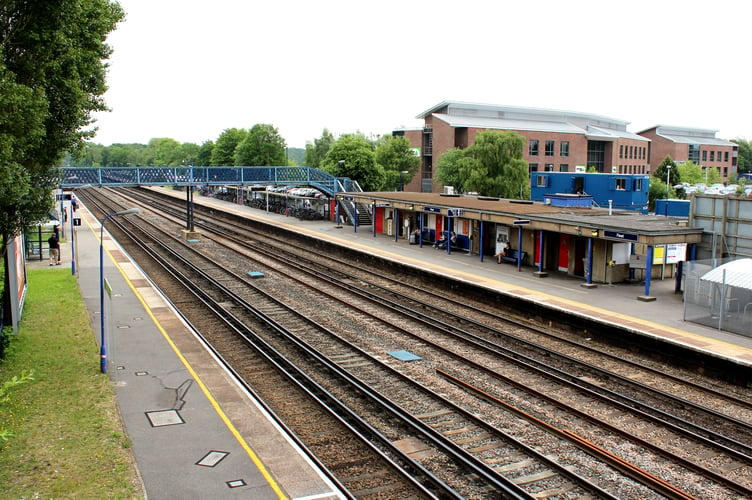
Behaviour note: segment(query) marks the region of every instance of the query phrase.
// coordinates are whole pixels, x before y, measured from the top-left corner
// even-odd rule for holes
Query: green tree
[[[741,138],[737,138],[730,141],[738,145],[738,152],[737,165],[739,173],[748,173],[752,172],[752,142]]]
[[[319,168],[321,163],[324,159],[331,148],[335,141],[334,137],[329,130],[325,128],[320,138],[314,140],[314,144],[306,144],[305,153],[305,165],[312,168]]]
[[[516,132],[508,131],[485,131],[478,134],[473,144],[465,150],[465,157],[472,161],[460,161],[460,177],[464,180],[463,191],[476,191],[480,194],[488,196],[525,199],[529,198],[530,192],[528,165],[523,159],[523,149],[525,145],[525,138]]]
[[[116,167],[139,166],[139,160],[143,160],[145,153],[141,149],[137,154],[134,145],[124,144],[113,144],[105,149],[102,159],[102,164],[96,166],[109,167]],[[150,160],[144,160],[146,164]]]
[[[235,149],[239,145],[249,132],[245,129],[230,128],[225,130],[221,133],[214,146],[212,151],[211,162],[211,166],[233,166],[235,157]]]
[[[152,138],[147,145],[147,159],[146,164],[152,166],[176,166],[181,164],[182,156],[180,144],[177,140],[169,138]]]
[[[385,182],[383,188],[387,190],[392,190],[403,189],[405,183],[408,183],[413,177],[420,167],[420,158],[415,155],[407,138],[398,136],[386,135],[379,141],[375,151],[375,158],[377,165],[381,166],[385,173]]]
[[[704,170],[704,181],[700,181],[710,185],[722,182],[722,178],[719,169],[715,167],[706,167],[702,170]]]
[[[358,182],[364,191],[379,191],[384,184],[386,176],[382,167],[376,164],[375,156],[370,143],[362,134],[345,134],[336,140],[319,167],[337,177],[347,177]]]
[[[189,165],[197,165],[196,161],[198,154],[200,150],[200,146],[194,143],[182,143],[179,148],[180,156],[180,165],[188,166]]]
[[[92,113],[107,110],[102,95],[106,89],[106,64],[112,50],[104,41],[124,15],[119,4],[105,0],[69,0],[47,1],[5,0],[0,3],[0,227],[3,256],[9,238],[47,218],[53,203],[51,192],[57,185],[58,167],[66,151],[78,151],[94,133]],[[6,271],[6,284],[2,303],[7,312],[9,301]]]
[[[665,187],[667,179],[669,182],[669,192],[668,190],[669,197],[676,197],[677,193],[673,186],[681,184],[682,180],[681,171],[676,166],[674,162],[670,156],[666,156],[658,166],[652,173],[652,177],[662,182]],[[683,190],[681,190],[680,198],[683,198]],[[662,196],[666,196],[666,190]]]
[[[267,124],[256,124],[250,130],[242,141],[236,146],[234,157],[234,164],[240,166],[279,166],[286,165],[285,149],[286,145],[285,141],[279,134],[278,130],[273,125]]]
[[[701,166],[693,162],[689,161],[684,163],[677,166],[677,169],[679,172],[682,180],[690,184],[694,184],[698,183],[705,182],[705,175]]]
[[[211,158],[212,160],[212,154],[214,147],[214,141],[208,140],[203,143],[200,147],[195,161],[194,165],[199,166],[208,166],[212,165]]]
[[[649,182],[648,201],[648,208],[649,212],[655,212],[655,203],[657,199],[666,199],[666,185],[664,181],[657,177],[651,177]]]
[[[306,150],[302,148],[287,147],[286,149],[287,165],[294,165],[307,166],[305,160]]]
[[[463,193],[464,179],[461,175],[461,164],[465,156],[464,150],[458,148],[454,148],[445,151],[438,160],[437,169],[436,180],[445,186],[450,186],[454,187],[455,191],[459,193]]]

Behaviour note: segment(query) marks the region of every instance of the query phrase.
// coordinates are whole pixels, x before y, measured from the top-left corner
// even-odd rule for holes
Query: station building
[[[738,148],[737,144],[714,137],[718,131],[712,130],[662,125],[658,125],[637,133],[650,141],[650,157],[654,165],[658,165],[668,156],[675,162],[681,163],[689,161],[701,166],[704,170],[708,168],[717,168],[723,180],[728,180],[729,176],[737,172]]]
[[[651,278],[673,277],[678,263],[693,258],[696,244],[702,240],[703,229],[689,226],[686,219],[646,215],[634,211],[601,209],[579,203],[579,197],[557,199],[548,204],[529,201],[462,195],[406,192],[351,192],[336,196],[339,203],[358,205],[357,213],[372,213],[372,225],[363,224],[360,230],[373,231],[373,235],[387,235],[395,239],[430,246],[444,233],[455,233],[456,241],[445,252],[457,251],[492,259],[509,243],[514,257],[506,261],[521,269],[532,269],[542,277],[549,271],[564,273],[570,276],[584,278],[585,284],[602,283],[616,283],[629,280],[645,281],[647,298]],[[420,236],[417,241],[412,241],[409,236],[417,231]],[[358,230],[358,223],[355,219],[354,230]]]
[[[650,138],[626,131],[627,121],[591,114],[544,109],[483,104],[452,101],[444,101],[417,115],[424,123],[423,128],[395,130],[393,134],[405,136],[412,146],[420,151],[421,164],[420,173],[404,189],[419,192],[442,192],[442,187],[435,179],[438,160],[443,153],[452,148],[466,148],[473,143],[478,132],[489,130],[514,131],[525,137],[527,143],[522,157],[528,163],[530,172],[575,172],[576,167],[593,167],[600,173],[646,174],[650,172]]]

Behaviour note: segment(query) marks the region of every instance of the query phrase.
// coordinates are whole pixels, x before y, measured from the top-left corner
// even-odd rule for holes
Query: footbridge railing
[[[234,185],[238,186],[261,185],[304,185],[314,187],[334,199],[338,193],[363,191],[357,182],[345,177],[336,177],[322,170],[301,166],[249,166],[239,167],[221,166],[201,167],[197,166],[163,167],[148,167],[61,167],[59,186],[64,189],[69,189],[88,185],[99,186],[219,186]],[[353,203],[343,202],[340,207],[352,221],[358,211]]]

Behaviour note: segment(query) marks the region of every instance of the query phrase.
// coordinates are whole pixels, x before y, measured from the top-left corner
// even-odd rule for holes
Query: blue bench
[[[465,235],[457,235],[456,239],[451,248],[454,250],[470,251],[470,239]]]
[[[502,261],[508,263],[517,264],[518,260],[518,256],[522,258],[520,260],[521,264],[525,264],[527,260],[527,252],[520,252],[516,249],[510,249],[509,254],[501,257]]]

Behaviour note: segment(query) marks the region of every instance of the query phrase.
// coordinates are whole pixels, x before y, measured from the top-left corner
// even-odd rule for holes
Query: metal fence
[[[684,289],[684,319],[714,328],[752,337],[752,259],[710,259],[686,262]]]

